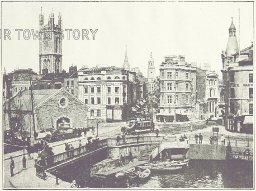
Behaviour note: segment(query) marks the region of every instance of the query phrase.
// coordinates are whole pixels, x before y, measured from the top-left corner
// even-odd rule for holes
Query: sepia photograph
[[[62,1],[1,1],[1,59],[2,91],[2,190],[65,189],[182,189],[251,190],[255,188],[254,159],[254,69],[253,65],[254,53],[254,1]]]

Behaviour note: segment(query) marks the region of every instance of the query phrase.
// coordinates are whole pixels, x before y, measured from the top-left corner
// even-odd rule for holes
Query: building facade
[[[65,87],[67,91],[73,95],[77,97],[78,97],[78,75],[77,66],[72,66],[70,67],[69,68],[69,72],[68,77],[64,78],[64,85],[63,83],[64,89]]]
[[[80,128],[87,127],[87,114],[88,109],[86,105],[75,97],[66,91],[64,87],[60,89],[36,90],[31,91],[27,90],[22,91],[10,100],[10,109],[5,110],[6,115],[10,115],[11,118],[9,119],[11,128],[21,128],[15,130],[20,131],[24,131],[34,137],[34,132],[38,133],[41,131],[46,131],[52,128],[54,129],[69,128]],[[15,122],[16,124],[11,123]]]
[[[37,73],[36,73],[31,69],[17,69],[19,70],[14,70],[13,72],[6,74],[3,75],[4,79],[3,77],[3,98],[6,99],[10,98],[18,93],[23,90],[28,90],[32,83],[33,83],[38,80],[39,76]]]
[[[219,84],[218,75],[216,72],[212,71],[208,71],[206,74],[206,98],[207,110],[207,114],[206,119],[213,118],[213,117],[218,118],[220,114],[219,105],[220,97],[219,88]]]
[[[53,12],[49,17],[48,23],[44,24],[44,16],[41,11],[40,15],[39,16],[39,37],[40,35],[39,42],[39,74],[54,73],[58,73],[62,72],[62,37],[63,33],[62,28],[62,19],[60,13],[58,17],[58,22],[59,23],[55,24],[55,18]]]
[[[100,119],[106,121],[118,121],[127,120],[131,111],[131,107],[136,103],[137,97],[136,93],[137,91],[136,73],[120,68],[112,66],[113,67],[105,67],[83,68],[78,71],[78,98],[82,101],[89,107],[90,113],[90,119]]]
[[[250,46],[240,51],[237,47],[236,40],[236,29],[232,20],[232,23],[229,29],[229,38],[227,48],[225,52],[222,52],[222,60],[223,68],[222,72],[223,76],[223,83],[225,91],[224,95],[225,105],[225,128],[231,131],[242,132],[252,132],[253,124],[253,45]],[[233,41],[229,40],[232,36]]]
[[[167,56],[164,61],[160,66],[160,113],[156,115],[156,121],[161,122],[166,122],[187,121],[194,117],[193,112],[195,108],[196,90],[196,68],[187,63],[184,56]]]

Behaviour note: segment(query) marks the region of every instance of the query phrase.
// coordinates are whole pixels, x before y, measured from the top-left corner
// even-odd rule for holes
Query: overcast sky
[[[56,20],[59,12],[61,12],[63,23],[63,29],[98,29],[95,40],[77,40],[64,38],[63,43],[63,69],[67,70],[70,65],[77,65],[80,69],[83,65],[92,66],[122,66],[125,53],[125,46],[127,43],[128,51],[128,57],[131,67],[138,66],[146,76],[148,60],[152,50],[156,68],[158,73],[159,64],[164,60],[164,56],[180,54],[186,57],[187,62],[208,63],[213,70],[220,71],[222,66],[221,61],[221,51],[225,50],[228,38],[228,29],[231,23],[231,17],[234,17],[234,23],[237,29],[237,34],[240,38],[241,48],[249,46],[253,40],[253,3],[240,2],[230,2],[226,3],[222,2],[213,3],[207,2],[176,2],[165,2],[161,3],[151,2],[130,2],[116,3],[104,2],[100,3],[94,2],[75,3],[65,2],[57,2],[40,3],[32,2],[28,3],[20,2],[15,3],[3,2],[2,17],[2,28],[8,28],[11,32],[11,40],[2,41],[3,52],[3,66],[9,72],[15,69],[27,68],[31,68],[38,73],[39,67],[39,42],[35,40],[17,40],[17,33],[14,29],[33,29],[37,30],[39,26],[39,14],[42,7],[46,23],[49,15],[53,10]],[[238,9],[240,8],[240,35],[238,31],[239,27]]]

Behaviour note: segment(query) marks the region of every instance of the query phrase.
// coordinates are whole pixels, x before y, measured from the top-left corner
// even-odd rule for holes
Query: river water
[[[161,174],[152,174],[149,180],[145,183],[138,185],[138,187],[143,188],[253,188],[253,163],[246,161],[204,161],[190,161],[189,167],[182,171],[178,172],[172,172]],[[72,165],[60,170],[58,173],[61,179],[71,182],[72,179],[76,179],[84,187],[101,187],[99,182],[91,183],[95,181],[89,178],[89,172],[90,166],[86,164],[81,161],[81,162]],[[115,187],[113,180],[113,186],[109,187]]]

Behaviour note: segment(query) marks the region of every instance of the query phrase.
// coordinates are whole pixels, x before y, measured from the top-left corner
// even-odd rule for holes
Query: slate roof
[[[31,95],[30,90],[26,90],[19,93],[14,97],[12,99],[12,103],[18,108],[22,110],[32,110],[31,97]],[[33,90],[33,98],[34,108],[37,106],[52,95],[61,90],[59,89],[44,89],[42,90]]]

